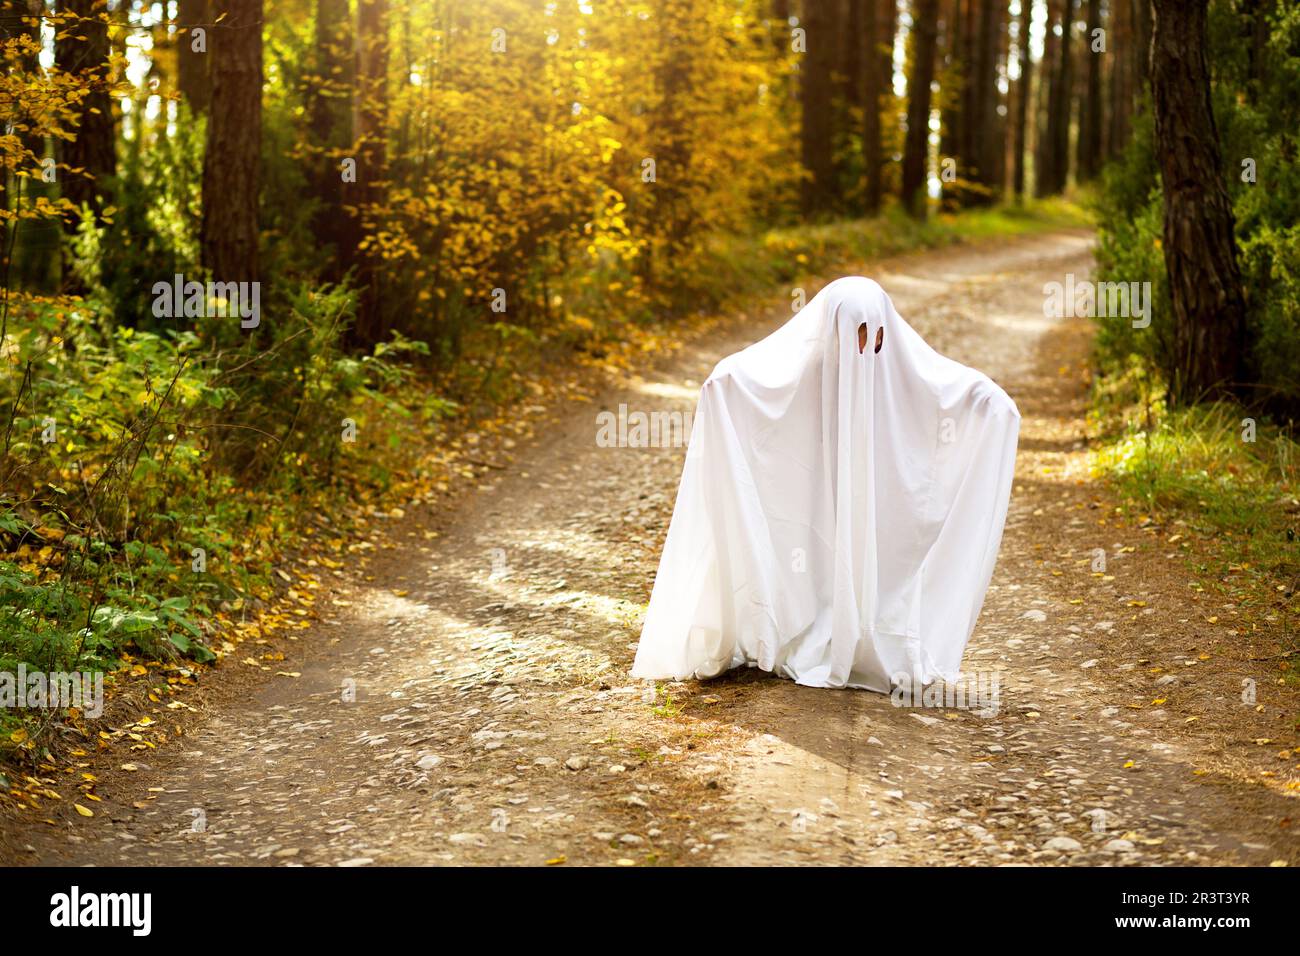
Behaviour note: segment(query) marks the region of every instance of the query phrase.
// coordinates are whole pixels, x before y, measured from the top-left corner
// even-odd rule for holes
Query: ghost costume
[[[984,374],[938,354],[903,320],[880,285],[865,277],[845,277],[828,284],[781,329],[719,363],[702,386],[679,490],[632,671],[637,678],[707,678],[745,664],[816,687],[854,687],[887,693],[893,685],[955,681],[991,578],[1008,508],[1020,417],[1013,400]],[[866,346],[859,350],[859,327],[866,325]]]

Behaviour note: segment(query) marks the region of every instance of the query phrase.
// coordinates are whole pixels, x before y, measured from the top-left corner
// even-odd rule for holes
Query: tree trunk
[[[1017,84],[1017,95],[1013,147],[1013,192],[1017,200],[1021,200],[1025,192],[1029,104],[1032,93],[1032,76],[1033,66],[1030,53],[1029,38],[1033,7],[1033,0],[1021,0],[1021,16],[1018,27],[1017,55],[1020,74]]]
[[[1042,160],[1039,179],[1039,195],[1050,195],[1062,192],[1068,183],[1070,153],[1069,144],[1073,97],[1072,93],[1073,77],[1071,58],[1071,39],[1075,0],[1062,0],[1060,21],[1061,33],[1057,43],[1057,60],[1050,84],[1046,135],[1043,149],[1040,153]]]
[[[1002,15],[1005,4],[999,0],[978,0],[978,48],[973,80],[972,101],[975,111],[972,124],[971,165],[967,172],[970,179],[984,187],[988,192],[976,193],[970,199],[981,204],[996,201],[1001,195],[999,154],[1005,144],[997,109],[999,102],[997,82],[999,56],[1003,23]]]
[[[262,0],[214,0],[214,20],[221,18],[208,31],[208,54],[211,58],[211,100],[203,174],[203,213],[200,237],[202,262],[217,281],[257,281],[259,277],[259,193],[263,72],[262,63]]]
[[[77,109],[76,137],[70,141],[58,141],[59,161],[70,168],[61,171],[62,195],[79,208],[88,204],[97,214],[108,204],[105,179],[116,174],[115,131],[112,99],[108,90],[110,49],[106,5],[100,0],[61,0],[59,13],[80,18],[60,25],[56,41],[55,60],[59,69],[77,78],[79,85],[90,91]],[[78,220],[66,219],[64,227],[75,233]]]
[[[1268,58],[1269,21],[1275,5],[1275,0],[1243,0],[1238,5],[1241,41],[1247,52],[1247,69],[1245,86],[1248,99],[1252,104],[1259,102],[1261,91],[1269,87],[1267,80],[1270,69]]]
[[[1131,19],[1135,41],[1133,45],[1137,70],[1135,96],[1139,99],[1149,84],[1152,35],[1152,0],[1130,0]]]
[[[1101,71],[1103,58],[1108,54],[1093,50],[1095,32],[1101,27],[1101,0],[1088,0],[1085,37],[1083,43],[1083,54],[1086,64],[1085,87],[1080,108],[1079,131],[1076,164],[1078,179],[1083,182],[1093,179],[1100,170],[1102,158],[1102,122],[1103,108]]]
[[[977,161],[977,146],[981,125],[981,101],[979,93],[977,75],[980,50],[981,0],[963,0],[956,39],[959,80],[959,108],[952,137],[958,177],[968,182],[972,180]],[[959,195],[959,201],[967,201],[969,195]]]
[[[883,28],[880,32],[881,40],[880,58],[881,80],[881,87],[886,96],[892,96],[894,72],[894,53],[898,24],[898,0],[878,0],[884,5],[880,17]]]
[[[812,216],[830,211],[834,198],[833,140],[832,115],[832,68],[837,44],[827,4],[823,1],[807,3],[802,25],[805,31],[806,52],[801,56],[801,159],[806,174],[802,184],[802,211],[805,216]]]
[[[1062,10],[1066,0],[1047,0],[1047,19],[1044,51],[1039,73],[1039,112],[1042,116],[1036,126],[1035,175],[1035,195],[1040,198],[1052,194],[1053,164],[1051,154],[1051,145],[1056,134],[1056,122],[1053,118],[1053,91],[1060,54],[1060,39],[1053,27],[1060,24]]]
[[[894,92],[894,50],[897,37],[898,17],[898,0],[876,0],[883,7],[878,14],[880,43],[878,59],[879,69],[880,113],[891,117],[891,124],[897,124],[897,98]],[[885,180],[885,174],[890,156],[883,152],[880,167],[882,197],[890,190]],[[882,119],[882,142],[887,127]]]
[[[940,68],[940,86],[943,104],[940,117],[940,155],[944,158],[960,158],[963,141],[963,122],[965,114],[965,84],[969,69],[966,59],[963,0],[951,0],[943,13],[939,43],[941,52],[937,55]]]
[[[387,131],[389,108],[387,81],[389,56],[388,11],[387,0],[357,0],[358,130],[360,145],[355,188],[364,229],[373,228],[377,214],[387,195]],[[373,249],[360,256],[358,313],[354,336],[361,344],[372,345],[388,338],[390,322],[383,310],[380,289],[382,280],[380,260]]]
[[[1219,140],[1211,106],[1209,75],[1206,60],[1206,0],[1155,0],[1150,78],[1152,89],[1157,153],[1164,193],[1163,249],[1173,309],[1173,367],[1168,370],[1170,398],[1181,405],[1244,394],[1242,370],[1250,349],[1246,334],[1244,298],[1236,255],[1233,214],[1222,173]]]
[[[313,76],[307,100],[307,110],[311,148],[306,179],[318,204],[314,218],[314,232],[327,248],[322,274],[327,281],[339,282],[357,260],[357,247],[360,237],[355,208],[347,208],[347,190],[356,188],[355,182],[345,182],[342,164],[347,159],[356,160],[351,148],[354,142],[352,94],[356,79],[352,28],[347,0],[316,0]]]
[[[1130,52],[1133,42],[1131,27],[1130,4],[1122,1],[1110,4],[1107,37],[1110,63],[1110,110],[1107,127],[1106,144],[1104,152],[1107,157],[1114,157],[1122,151],[1129,137],[1132,108],[1133,87],[1132,78],[1136,58]]]
[[[884,160],[881,121],[882,70],[879,65],[882,43],[880,10],[881,0],[864,0],[861,26],[864,36],[865,62],[862,74],[864,191],[864,212],[869,215],[879,212],[883,195],[882,177]]]
[[[831,28],[838,42],[837,55],[832,77],[832,94],[835,154],[833,158],[835,180],[832,192],[832,201],[837,212],[861,213],[860,203],[844,201],[853,188],[846,166],[853,145],[857,140],[858,128],[854,120],[855,111],[861,107],[861,79],[863,38],[861,28],[861,6],[864,0],[830,0]]]
[[[179,92],[194,114],[206,113],[209,105],[210,87],[208,71],[208,53],[196,51],[194,28],[201,27],[206,32],[211,30],[208,0],[178,0],[177,26],[186,30],[177,39],[178,74],[177,81]],[[203,43],[205,49],[209,37],[205,35]]]
[[[846,0],[847,6],[844,12],[842,39],[842,90],[846,105],[851,108],[859,108],[863,105],[865,64],[872,48],[866,24],[873,15],[869,10],[873,0]]]
[[[913,7],[910,59],[907,84],[908,98],[907,128],[902,171],[901,198],[909,213],[920,220],[926,218],[931,88],[934,76],[938,10],[938,0],[916,0]]]
[[[1052,145],[1055,167],[1053,172],[1054,192],[1065,191],[1069,181],[1071,150],[1070,141],[1074,100],[1074,52],[1072,36],[1078,0],[1066,0],[1062,26],[1060,50],[1060,72],[1059,83],[1055,89],[1056,93],[1054,108],[1059,117],[1055,140]]]

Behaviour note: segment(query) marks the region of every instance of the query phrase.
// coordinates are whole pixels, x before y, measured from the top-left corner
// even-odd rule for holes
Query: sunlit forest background
[[[1300,182],[1294,173],[1300,116],[1300,9],[1279,0],[1144,3],[1137,0],[481,0],[57,0],[3,0],[3,299],[0,318],[0,666],[119,667],[139,659],[213,660],[230,629],[298,626],[305,595],[286,592],[274,569],[281,554],[314,540],[334,568],[350,561],[348,530],[404,500],[436,497],[454,477],[485,467],[476,448],[489,432],[514,428],[520,408],[550,396],[564,367],[624,365],[663,348],[695,318],[748,294],[779,292],[839,264],[935,243],[1096,222],[1100,278],[1153,283],[1152,327],[1140,331],[1126,317],[1100,321],[1096,365],[1100,403],[1142,411],[1142,437],[1211,400],[1220,426],[1251,408],[1279,449],[1300,400]],[[1167,233],[1178,157],[1200,164],[1214,243],[1195,230]],[[160,309],[158,288],[211,281],[177,310]],[[1295,463],[1257,462],[1270,495],[1294,478]],[[232,295],[256,282],[257,314],[229,314]],[[1179,53],[1208,65],[1207,89],[1178,73]],[[1209,100],[1209,127],[1176,123]],[[1215,290],[1212,305],[1196,304],[1195,288]]]

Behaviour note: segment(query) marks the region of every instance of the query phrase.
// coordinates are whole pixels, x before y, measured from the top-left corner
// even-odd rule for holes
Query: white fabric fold
[[[1009,502],[1020,416],[1010,397],[984,374],[937,354],[899,315],[881,286],[866,277],[845,277],[827,285],[781,329],[719,363],[702,386],[676,503],[631,675],[640,678],[708,678],[739,665],[755,666],[810,686],[863,688],[883,692],[904,679],[914,686],[958,678],[962,654],[974,628],[993,572]],[[866,346],[859,352],[859,326],[866,325]]]

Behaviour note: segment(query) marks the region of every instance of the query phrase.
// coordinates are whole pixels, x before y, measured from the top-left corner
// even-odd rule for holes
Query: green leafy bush
[[[22,662],[49,670],[115,667],[128,651],[156,660],[179,656],[211,661],[218,609],[268,594],[269,575],[288,527],[314,495],[385,485],[392,454],[370,454],[397,433],[387,423],[416,413],[436,417],[448,409],[435,401],[408,408],[393,397],[413,371],[406,358],[425,354],[424,345],[397,338],[364,355],[347,354],[339,346],[351,317],[352,295],[345,288],[296,285],[265,315],[255,338],[212,327],[149,330],[102,321],[93,300],[14,297],[5,360],[16,373],[0,381],[0,407],[6,411],[0,481],[0,666]],[[351,445],[341,440],[340,421],[354,418],[363,439]]]

